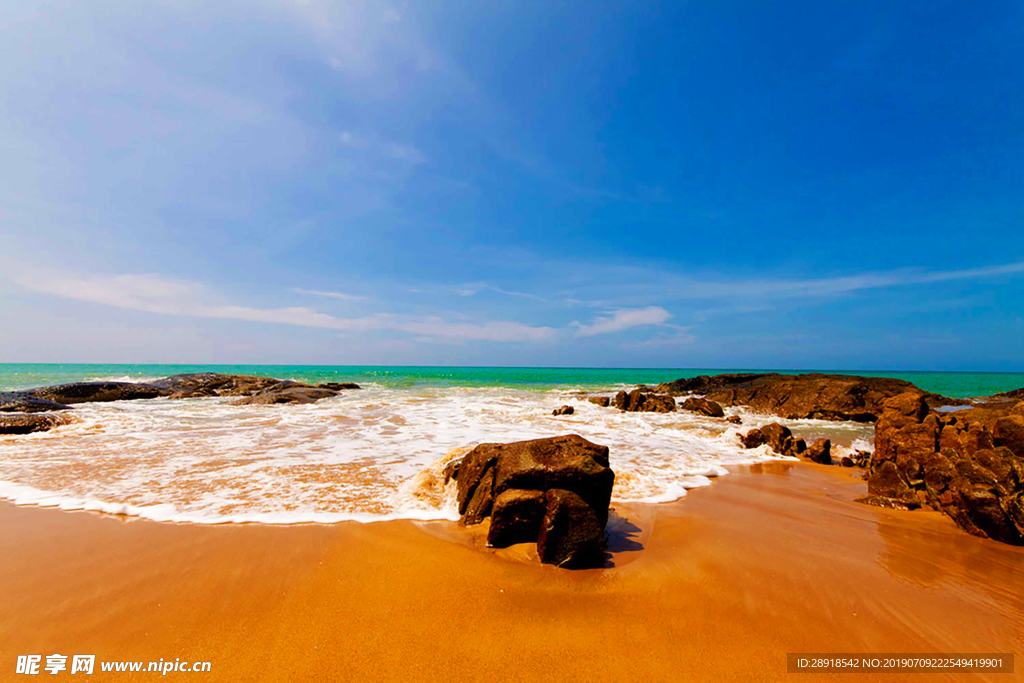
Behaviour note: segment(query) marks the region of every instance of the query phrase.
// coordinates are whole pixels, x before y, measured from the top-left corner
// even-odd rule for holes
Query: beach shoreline
[[[210,674],[167,674],[221,680],[328,680],[366,678],[396,680],[778,680],[786,677],[786,652],[1020,652],[1024,640],[1024,549],[966,535],[939,512],[897,512],[854,503],[866,487],[853,471],[804,463],[779,462],[732,468],[730,475],[669,505],[616,505],[609,544],[612,567],[572,572],[534,563],[527,545],[500,551],[483,549],[480,530],[467,530],[456,523],[403,521],[292,526],[175,524],[0,503],[0,602],[6,609],[0,632],[2,667],[13,667],[19,654],[95,654],[98,661],[176,659],[212,662]],[[820,679],[906,680],[896,674],[822,674]],[[97,673],[94,680],[145,680],[153,673]],[[948,679],[1007,680],[1007,675],[958,674]]]

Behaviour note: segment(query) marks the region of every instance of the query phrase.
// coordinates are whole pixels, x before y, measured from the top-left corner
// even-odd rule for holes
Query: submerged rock
[[[606,396],[598,396],[596,397],[589,397],[587,400],[592,403],[602,407],[609,407],[611,404],[611,398]]]
[[[45,399],[23,392],[0,392],[0,413],[8,412],[19,413],[35,413],[66,410],[70,410],[69,406],[60,403]]]
[[[725,416],[724,411],[721,405],[713,401],[703,398],[690,397],[686,399],[679,407],[683,410],[694,412],[711,417],[721,418]]]
[[[169,395],[170,392],[150,384],[126,382],[111,382],[79,382],[25,390],[23,393],[42,399],[66,405],[93,402],[108,402],[112,401],[150,399]]]
[[[924,398],[918,394],[906,393],[887,400],[875,428],[875,451],[868,466],[868,497],[862,501],[870,504],[910,508],[925,506],[944,512],[969,533],[1016,545],[1024,545],[1024,442],[1018,438],[1024,419],[1013,412],[1016,406],[1014,400],[989,402],[971,409],[941,416],[931,411]]]
[[[70,423],[74,419],[67,413],[32,413],[30,414],[0,414],[0,435],[20,435],[46,431]]]
[[[502,547],[520,542],[537,541],[542,562],[570,567],[599,566],[603,560],[604,535],[614,476],[609,464],[607,447],[594,444],[576,434],[505,444],[481,444],[464,456],[457,464],[446,469],[446,474],[456,478],[458,507],[464,525],[475,525],[491,517],[488,539],[489,546]]]
[[[347,382],[327,382],[316,385],[320,388],[330,389],[335,391],[352,390],[356,390],[361,389],[361,386],[355,383]]]
[[[286,381],[282,381],[247,397],[234,401],[231,405],[268,405],[291,404],[307,404],[315,402],[321,399],[337,396],[339,392],[331,389],[317,387]]]
[[[552,413],[553,416],[570,415],[574,414],[574,406],[564,405],[559,408],[555,409]]]
[[[899,379],[820,374],[784,375],[774,373],[758,374],[726,374],[682,379],[658,385],[655,391],[672,395],[699,393],[722,405],[729,406],[746,405],[759,412],[768,413],[791,419],[818,419],[866,422],[873,422],[881,414],[883,402],[891,397],[908,392],[919,394],[936,403],[959,405],[966,402],[926,393],[908,382]]]

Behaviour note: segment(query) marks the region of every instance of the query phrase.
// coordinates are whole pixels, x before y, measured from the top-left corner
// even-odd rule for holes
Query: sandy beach
[[[9,674],[18,654],[96,654],[97,661],[174,659],[211,661],[211,673],[169,673],[171,678],[243,681],[268,680],[778,680],[786,678],[786,652],[1020,652],[1024,639],[1024,549],[966,535],[939,513],[890,511],[853,503],[866,489],[857,472],[802,463],[776,463],[733,468],[731,474],[673,504],[616,506],[609,568],[573,572],[536,564],[522,545],[498,552],[482,548],[481,534],[450,522],[396,522],[282,526],[242,525],[194,526],[0,504],[0,605],[0,655]],[[906,680],[906,675],[799,675],[800,680]],[[101,673],[98,668],[90,680],[148,680],[157,673]],[[950,674],[949,680],[1009,680],[1018,675]]]

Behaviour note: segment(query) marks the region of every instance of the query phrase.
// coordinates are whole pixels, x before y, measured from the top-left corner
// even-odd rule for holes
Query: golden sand
[[[168,524],[0,504],[0,680],[11,680],[17,654],[96,654],[98,660],[209,660],[211,673],[169,673],[167,679],[226,681],[289,680],[530,681],[829,680],[1012,680],[1015,675],[786,675],[786,652],[1024,652],[1024,550],[965,535],[940,514],[881,510],[852,502],[866,487],[850,470],[788,463],[742,468],[672,505],[619,507],[610,568],[573,572],[535,564],[527,545],[497,552],[480,548],[480,534],[447,522],[398,522],[277,527],[242,525],[212,527]],[[158,673],[99,673],[90,677],[40,674],[47,679],[156,680]]]

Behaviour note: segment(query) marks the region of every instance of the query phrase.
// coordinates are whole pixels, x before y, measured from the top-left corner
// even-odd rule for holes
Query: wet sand
[[[495,553],[479,547],[481,537],[449,522],[399,522],[273,527],[253,525],[191,526],[0,504],[0,679],[12,679],[17,654],[94,654],[100,660],[209,660],[211,673],[170,673],[166,678],[222,681],[455,680],[664,681],[695,680],[1011,680],[1023,678],[1020,657],[1015,675],[786,674],[786,652],[1024,652],[1024,550],[966,535],[938,513],[880,510],[852,502],[866,490],[854,471],[797,463],[775,463],[740,469],[674,504],[618,507],[609,568],[574,572],[534,564],[526,545]],[[158,674],[99,673],[87,680],[153,680]]]

